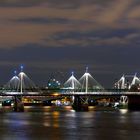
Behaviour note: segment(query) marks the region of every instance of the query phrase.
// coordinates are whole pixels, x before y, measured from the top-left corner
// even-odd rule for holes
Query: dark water
[[[140,112],[127,112],[126,110],[116,111],[101,111],[79,112],[75,112],[69,109],[68,109],[64,111],[60,110],[56,111],[50,111],[46,109],[42,109],[42,111],[33,111],[25,110],[25,112],[18,112],[20,113],[11,112],[1,113],[0,116],[0,140],[126,140],[140,140]]]

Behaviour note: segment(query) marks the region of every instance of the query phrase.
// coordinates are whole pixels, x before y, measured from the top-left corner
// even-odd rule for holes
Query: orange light
[[[54,93],[53,96],[59,96],[59,93]]]

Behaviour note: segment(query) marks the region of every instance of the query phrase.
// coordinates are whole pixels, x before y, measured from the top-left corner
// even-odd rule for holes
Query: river
[[[123,110],[109,111],[102,111],[76,112],[68,107],[64,109],[54,109],[45,108],[34,110],[27,107],[24,112],[0,112],[0,140],[126,140],[140,140],[140,112],[131,112],[124,109]]]

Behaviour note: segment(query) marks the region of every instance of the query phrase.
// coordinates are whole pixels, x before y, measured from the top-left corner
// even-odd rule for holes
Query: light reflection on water
[[[70,109],[63,109],[58,110],[58,108],[55,110],[47,107],[45,108],[39,108],[34,110],[34,108],[25,108],[25,112],[21,112],[17,113],[13,112],[0,113],[0,140],[107,140],[105,139],[122,140],[126,139],[129,140],[133,139],[135,140],[139,139],[140,135],[140,112],[130,112],[125,110],[115,111],[101,111],[79,112],[75,112]]]
[[[128,112],[128,109],[120,109],[120,111],[119,109],[120,113],[125,114]]]

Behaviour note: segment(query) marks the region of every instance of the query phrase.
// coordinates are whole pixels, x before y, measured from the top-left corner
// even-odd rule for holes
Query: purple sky
[[[89,66],[89,72],[93,75],[95,79],[105,87],[112,87],[114,80],[124,74],[133,74],[136,72],[140,75],[140,21],[140,0],[23,0],[25,1],[17,0],[4,0],[0,2],[0,84],[5,84],[11,77],[15,69],[19,70],[19,65],[24,64],[26,73],[31,77],[36,84],[42,85],[46,84],[50,75],[55,75],[55,77],[64,81],[69,77],[71,71],[75,71],[75,75],[78,79],[84,72],[86,66]]]

